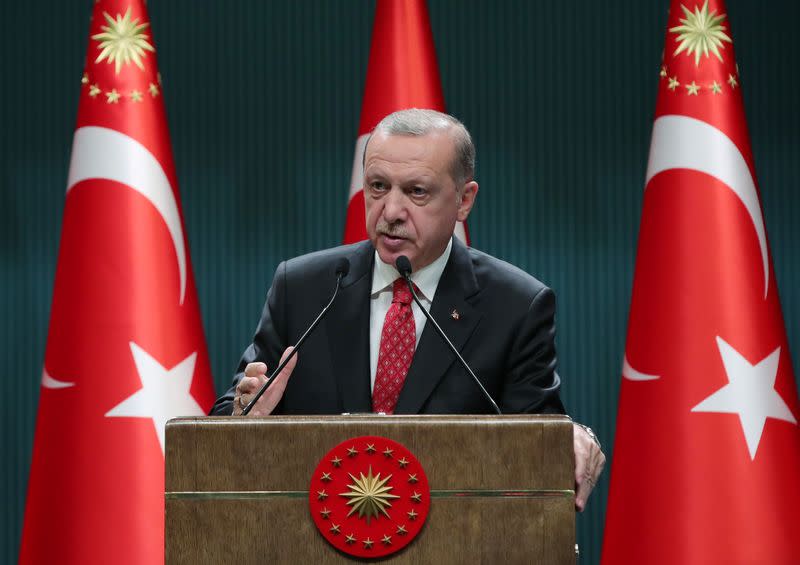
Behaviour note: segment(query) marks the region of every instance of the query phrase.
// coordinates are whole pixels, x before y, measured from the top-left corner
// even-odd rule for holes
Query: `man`
[[[245,351],[232,387],[213,407],[212,414],[240,414],[266,379],[268,366],[275,367],[330,298],[335,282],[334,270],[344,256],[351,266],[331,311],[250,412],[254,417],[275,413],[309,414],[374,412],[399,413],[491,413],[491,405],[425,320],[393,265],[403,254],[411,261],[413,279],[422,301],[505,413],[564,413],[559,396],[560,380],[555,370],[554,323],[555,301],[552,291],[522,270],[466,246],[452,236],[456,222],[467,220],[479,188],[473,177],[475,149],[467,129],[456,118],[430,110],[411,109],[390,114],[375,128],[364,152],[364,191],[369,241],[327,250],[286,261],[278,267],[252,345]],[[606,460],[590,429],[575,423],[574,442],[576,457],[576,508],[582,510]]]

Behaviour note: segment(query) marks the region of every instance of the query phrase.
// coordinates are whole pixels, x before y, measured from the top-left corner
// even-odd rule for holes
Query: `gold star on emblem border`
[[[323,519],[328,519],[331,513],[332,512],[326,508],[328,507],[324,507],[320,512],[321,515]]]
[[[88,84],[89,82],[88,74],[86,73],[85,73],[82,75],[81,84]]]
[[[403,525],[399,525],[397,530],[396,533],[398,535],[406,535],[408,532],[405,526]]]
[[[421,501],[421,494],[414,491],[410,498],[415,502],[418,503],[422,502]]]
[[[367,444],[366,449],[365,449],[367,453],[374,453],[376,450],[374,446],[374,444]]]
[[[401,468],[405,468],[408,465],[409,461],[404,457],[399,460],[398,459],[398,463]]]
[[[408,512],[407,513],[410,520],[416,520],[418,513],[416,512],[413,509]]]
[[[155,97],[159,95],[159,89],[157,85],[153,83],[150,83],[148,88],[149,92],[152,97]]]
[[[369,537],[364,540],[363,539],[364,548],[366,549],[370,549],[374,543]]]
[[[388,545],[392,545],[391,536],[387,534],[385,535],[384,535],[382,539],[382,543],[388,546]]]
[[[107,98],[107,103],[110,104],[117,104],[120,98],[120,94],[114,89],[110,91],[105,93],[105,94]]]
[[[323,472],[321,479],[322,481],[329,482],[332,480],[331,474],[327,472]]]
[[[327,498],[329,496],[328,495],[324,489],[323,490],[317,491],[318,496],[318,500],[323,500]]]
[[[142,93],[137,90],[133,90],[130,94],[130,97],[133,102],[141,102],[143,99]]]
[[[679,86],[680,86],[680,82],[677,80],[677,76],[676,76],[669,78],[669,83],[667,87],[669,89],[673,91]]]
[[[719,94],[722,92],[721,85],[715,81],[714,81],[710,87],[710,88],[714,94]]]
[[[693,95],[697,96],[698,92],[701,88],[700,86],[695,83],[695,81],[692,81],[692,83],[687,85],[686,86],[687,91],[688,95]]]
[[[735,77],[731,74],[729,74],[729,77],[727,82],[730,84],[731,88],[736,88],[738,83]]]
[[[93,98],[95,98],[101,91],[101,90],[97,84],[92,84],[89,89],[89,96]]]
[[[382,453],[388,458],[392,457],[393,451],[394,450],[388,447]]]
[[[339,467],[341,466],[341,462],[342,460],[336,456],[331,460],[331,462],[334,467]]]
[[[347,450],[348,452],[348,456],[351,457],[355,457],[358,453],[358,452],[353,445]]]
[[[408,478],[408,482],[413,484],[418,482],[417,475],[416,473],[412,474],[409,474]]]
[[[338,525],[334,523],[332,523],[332,526],[329,531],[334,535],[336,535],[340,534],[340,525]]]
[[[663,66],[662,64],[660,71],[660,77],[662,78],[666,78],[667,76],[667,71],[666,66]]]
[[[351,545],[357,541],[356,537],[351,533],[346,535],[346,543],[349,545]]]

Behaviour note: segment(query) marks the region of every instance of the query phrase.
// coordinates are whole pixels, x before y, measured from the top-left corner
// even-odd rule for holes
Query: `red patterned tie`
[[[405,281],[399,277],[393,284],[393,301],[387,313],[381,335],[380,346],[373,395],[373,412],[393,413],[413,358],[416,340],[415,323],[411,305],[412,296]]]

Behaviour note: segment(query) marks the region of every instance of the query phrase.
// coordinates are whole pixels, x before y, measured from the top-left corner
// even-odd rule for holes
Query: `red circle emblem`
[[[420,463],[408,449],[393,440],[376,436],[363,436],[344,441],[328,452],[319,463],[312,476],[309,495],[309,500],[312,517],[318,529],[328,542],[341,551],[357,557],[382,557],[398,551],[408,545],[420,531],[428,514],[430,503],[430,492],[427,478]]]

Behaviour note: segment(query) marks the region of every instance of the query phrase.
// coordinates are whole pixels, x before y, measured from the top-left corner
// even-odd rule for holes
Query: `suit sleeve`
[[[215,403],[211,410],[210,415],[231,415],[233,411],[233,404],[236,386],[243,376],[245,367],[252,362],[263,362],[268,366],[268,371],[277,367],[281,356],[286,347],[286,263],[282,262],[278,267],[275,274],[252,342],[243,353],[231,386]],[[280,403],[274,412],[280,412]]]
[[[555,295],[551,289],[544,287],[534,296],[515,336],[509,354],[505,381],[500,401],[501,409],[507,413],[565,413],[564,407],[559,397],[560,379],[556,371],[555,328]]]

